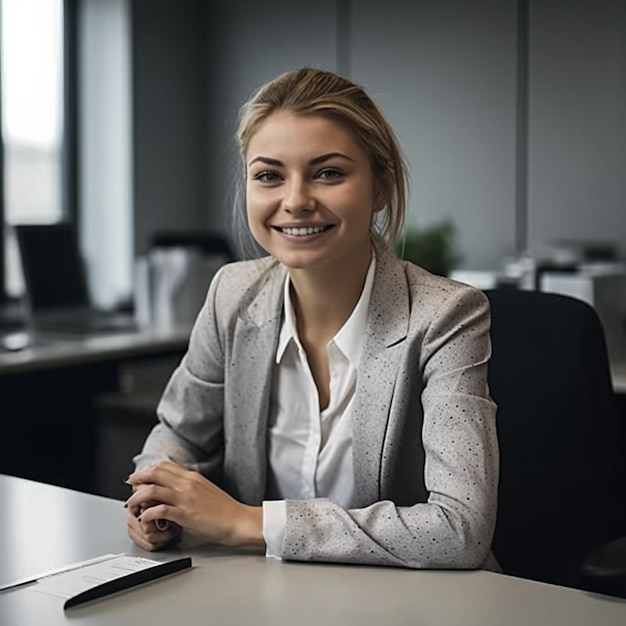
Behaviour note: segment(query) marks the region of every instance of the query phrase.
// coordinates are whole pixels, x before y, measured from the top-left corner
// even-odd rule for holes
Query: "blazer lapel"
[[[286,273],[276,266],[265,283],[237,320],[234,335],[231,364],[234,384],[241,387],[241,392],[233,394],[230,409],[234,417],[233,426],[230,432],[231,470],[236,477],[237,490],[242,500],[248,503],[258,503],[263,499],[265,492],[267,457],[266,447],[267,423],[273,369],[283,307],[282,293]]]
[[[399,366],[403,341],[407,337],[409,318],[409,299],[405,273],[403,267],[387,249],[376,246],[376,273],[369,307],[367,330],[359,367],[356,393],[352,416],[353,422],[353,463],[355,474],[355,507],[365,506],[380,499],[381,465],[384,440],[390,417],[390,412]]]

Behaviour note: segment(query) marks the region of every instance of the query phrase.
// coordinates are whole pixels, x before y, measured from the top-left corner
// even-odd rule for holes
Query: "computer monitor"
[[[73,225],[65,222],[41,225],[18,225],[14,227],[23,270],[24,279],[31,313],[35,315],[40,312],[71,308],[90,307],[90,298],[84,262],[79,249],[77,234]]]

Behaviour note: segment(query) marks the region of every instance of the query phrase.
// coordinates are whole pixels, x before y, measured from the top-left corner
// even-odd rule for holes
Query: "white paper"
[[[123,577],[129,574],[156,566],[161,565],[161,562],[134,556],[118,555],[104,561],[81,567],[39,579],[31,589],[38,592],[57,597],[68,599],[108,581]]]

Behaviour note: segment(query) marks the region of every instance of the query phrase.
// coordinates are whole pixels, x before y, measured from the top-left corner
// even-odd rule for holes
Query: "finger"
[[[132,516],[128,516],[127,525],[128,533],[130,537],[137,545],[143,549],[150,551],[158,550],[172,540],[172,537],[165,536],[161,533],[155,534],[154,537],[143,532],[142,525]]]
[[[159,547],[169,543],[178,533],[172,527],[165,531],[161,531],[157,530],[155,524],[152,522],[148,524],[140,523],[141,531],[143,538],[151,543],[151,544]]]
[[[172,523],[181,526],[181,515],[180,510],[176,507],[170,506],[166,504],[159,504],[144,510],[137,520],[143,524],[150,524],[160,533],[167,532],[167,529],[161,530],[157,525],[157,521],[161,527],[165,526],[164,521],[169,527]]]
[[[133,493],[138,489],[144,486],[146,484],[142,483],[136,483],[138,484],[129,485],[130,488],[131,486],[132,492],[130,493]]]
[[[168,461],[164,461],[137,471],[132,474],[127,478],[126,482],[131,485],[142,483],[169,484],[174,480],[183,476],[188,470],[174,463]]]
[[[158,485],[146,485],[136,490],[125,502],[125,506],[136,515],[142,510],[147,509],[158,503],[176,504],[176,492],[171,488]]]
[[[151,545],[152,549],[157,548],[169,543],[181,533],[181,529],[177,525],[168,522],[168,529],[165,531],[157,530],[155,522],[141,522],[133,516],[129,516],[127,523],[131,537],[137,537],[141,541],[143,545]]]
[[[167,519],[163,518],[158,518],[153,521],[147,522],[149,527],[151,523],[161,534],[166,531],[173,527],[177,528],[180,532],[181,529],[179,525]],[[143,513],[150,508],[158,505],[158,502],[151,502],[150,506],[142,509],[137,517],[143,521]]]
[[[142,512],[142,508],[139,504],[129,503],[128,501],[124,503],[124,507],[128,509],[129,513],[134,517],[138,517],[141,513]]]
[[[138,505],[136,501],[129,502],[130,496],[129,499],[124,502],[124,508],[127,508],[131,514],[135,517],[139,517],[143,511],[152,506],[159,504],[160,503],[156,501],[146,502],[142,502]]]
[[[151,551],[158,550],[161,546],[150,541],[144,537],[142,533],[129,526],[128,531],[129,536],[134,543],[144,550]]]
[[[158,548],[163,547],[172,543],[180,537],[182,530],[180,527],[170,522],[167,530],[161,531],[156,528],[155,522],[141,522],[140,526],[143,538]]]

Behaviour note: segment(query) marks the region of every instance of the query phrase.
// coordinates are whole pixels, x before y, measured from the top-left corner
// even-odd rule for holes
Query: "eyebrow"
[[[354,159],[347,155],[340,152],[331,152],[329,153],[323,154],[314,158],[309,161],[309,165],[317,165],[337,157],[345,159],[350,161],[354,161]],[[279,167],[284,165],[280,160],[260,155],[260,156],[255,157],[248,163],[248,167],[252,166],[256,162],[261,162],[268,165],[278,166]]]

